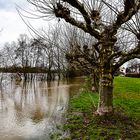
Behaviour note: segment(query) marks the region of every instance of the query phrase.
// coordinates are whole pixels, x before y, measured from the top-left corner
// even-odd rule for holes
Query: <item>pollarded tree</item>
[[[116,70],[122,65],[129,60],[135,58],[140,58],[140,19],[139,21],[140,14],[139,10],[140,10],[140,0],[116,0],[112,1],[106,0],[26,0],[34,5],[41,14],[41,17],[45,18],[49,17],[49,18],[53,15],[58,18],[63,20],[80,29],[96,38],[96,42],[93,46],[98,53],[98,58],[94,59],[89,55],[85,56],[88,58],[86,58],[90,63],[96,69],[99,74],[99,102],[97,112],[100,115],[109,114],[113,112],[113,75]],[[116,46],[122,48],[124,49],[116,49]]]
[[[69,76],[74,76],[78,72],[90,75],[92,77],[91,84],[92,88],[90,88],[94,91],[97,91],[98,89],[98,75],[95,68],[89,58],[92,58],[92,60],[97,60],[99,54],[98,53],[94,47],[95,42],[96,40],[91,35],[87,34],[81,30],[73,26],[70,26],[65,24],[65,25],[63,29],[63,46],[65,46],[65,53],[66,59],[68,63],[68,66]]]

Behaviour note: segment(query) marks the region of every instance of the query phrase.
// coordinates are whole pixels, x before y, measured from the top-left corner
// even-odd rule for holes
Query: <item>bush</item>
[[[128,73],[124,76],[129,77],[133,77],[140,78],[140,74],[130,73]]]

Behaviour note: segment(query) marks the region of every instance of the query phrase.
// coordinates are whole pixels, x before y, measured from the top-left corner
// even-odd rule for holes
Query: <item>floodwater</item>
[[[24,81],[18,82],[13,80],[8,83],[6,88],[1,88],[0,93],[0,140],[49,140],[50,138],[49,139],[50,134],[56,131],[57,131],[57,127],[64,122],[63,114],[67,109],[69,99],[70,95],[75,93],[78,92],[79,87],[84,80],[83,78],[74,78],[76,79],[69,80],[46,82],[48,81],[36,81],[38,80],[33,81],[23,82]]]

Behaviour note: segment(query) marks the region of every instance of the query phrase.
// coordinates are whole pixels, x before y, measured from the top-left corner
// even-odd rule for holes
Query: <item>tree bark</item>
[[[103,69],[102,73],[100,74],[99,83],[99,101],[98,105],[97,114],[102,115],[108,115],[113,113],[113,76],[109,70]]]
[[[113,59],[109,59],[113,51],[114,45],[116,41],[116,39],[111,36],[110,35],[110,29],[107,28],[105,31],[101,40],[102,44],[101,44],[100,61],[100,65],[98,70],[99,72],[99,100],[97,112],[100,115],[108,115],[113,113],[113,72],[112,68],[113,64]]]

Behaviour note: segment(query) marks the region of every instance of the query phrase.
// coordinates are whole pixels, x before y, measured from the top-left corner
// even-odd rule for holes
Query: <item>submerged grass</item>
[[[139,140],[140,138],[140,121],[139,123],[140,117],[140,79],[136,78],[119,77],[115,77],[114,84],[114,105],[115,111],[113,115],[101,117],[94,115],[94,112],[96,109],[98,101],[98,94],[90,91],[86,88],[85,87],[80,91],[78,95],[73,96],[70,100],[69,104],[69,108],[67,118],[67,123],[64,127],[65,130],[69,129],[70,133],[69,137],[64,139],[79,140]]]

